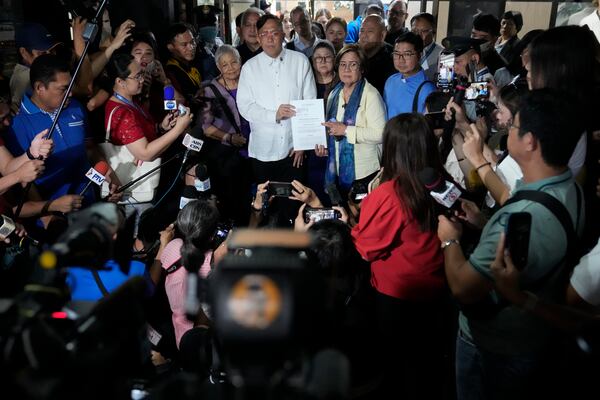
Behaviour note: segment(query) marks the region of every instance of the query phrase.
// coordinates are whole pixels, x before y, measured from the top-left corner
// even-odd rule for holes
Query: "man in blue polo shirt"
[[[66,194],[79,194],[88,181],[85,175],[90,167],[87,152],[89,140],[86,128],[87,123],[84,109],[77,100],[69,99],[60,117],[53,135],[54,149],[46,161],[44,174],[34,182],[43,200],[53,200]],[[7,147],[16,156],[25,153],[37,133],[51,126],[71,78],[69,66],[54,55],[47,54],[37,57],[31,66],[30,77],[32,89],[32,94],[23,97],[19,113],[13,120],[11,128],[5,137]],[[89,190],[84,193],[85,202],[89,203],[95,200],[94,190]]]
[[[414,112],[425,113],[425,100],[430,93],[435,91],[436,87],[433,82],[427,81],[426,75],[422,69],[420,64],[423,48],[423,41],[421,37],[411,32],[407,32],[397,38],[392,55],[393,57],[394,66],[399,72],[389,77],[385,84],[384,91],[384,100],[387,110],[387,118],[388,120],[402,113],[409,113]]]

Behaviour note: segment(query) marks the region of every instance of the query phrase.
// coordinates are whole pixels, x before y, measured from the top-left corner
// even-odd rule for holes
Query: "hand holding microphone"
[[[20,224],[15,222],[9,217],[0,214],[0,241],[3,241],[8,244],[13,240],[19,241],[23,239],[20,238],[26,238],[30,240],[35,246],[40,245],[38,241],[28,236],[26,231],[24,227]]]
[[[181,107],[181,110],[175,121],[175,127],[181,129],[183,134],[183,132],[191,123],[193,118],[193,114],[190,113],[190,109],[187,107]]]

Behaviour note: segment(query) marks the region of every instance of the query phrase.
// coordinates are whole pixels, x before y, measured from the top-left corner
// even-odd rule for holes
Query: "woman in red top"
[[[426,167],[431,167],[446,175],[442,166],[435,137],[424,117],[417,114],[401,114],[387,122],[383,136],[382,183],[362,201],[359,223],[351,231],[358,251],[371,265],[371,283],[376,292],[375,308],[383,357],[389,390],[394,390],[398,398],[441,398],[444,348],[440,346],[446,341],[443,325],[446,287],[444,271],[444,259],[436,233],[436,217],[434,201],[418,178],[418,173]]]
[[[106,68],[110,79],[114,82],[113,95],[106,104],[105,115],[105,128],[110,130],[110,141],[116,145],[126,145],[128,149],[137,160],[144,161],[152,161],[158,157],[184,132],[191,122],[193,116],[188,109],[184,115],[178,116],[174,113],[168,114],[160,125],[156,124],[150,114],[134,99],[142,90],[144,79],[144,73],[139,63],[129,54],[114,54]]]

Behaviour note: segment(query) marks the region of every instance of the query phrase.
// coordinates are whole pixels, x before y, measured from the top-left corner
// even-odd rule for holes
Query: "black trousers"
[[[251,159],[254,178],[254,182],[257,184],[263,183],[267,181],[290,182],[293,180],[298,180],[302,182],[304,178],[304,167],[297,168],[293,166],[293,157],[288,157],[277,161],[262,161],[255,159]]]
[[[279,161],[266,162],[251,158],[254,182],[258,184],[268,181],[274,182],[290,182],[296,179],[304,184],[304,166],[297,168],[293,166],[293,157],[287,157]],[[293,226],[293,222],[302,203],[298,201],[278,197],[273,200],[269,206],[269,213],[268,211],[269,220],[268,224],[283,227]]]

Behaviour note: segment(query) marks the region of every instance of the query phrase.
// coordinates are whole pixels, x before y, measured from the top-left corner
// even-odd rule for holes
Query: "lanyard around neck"
[[[137,110],[143,114],[145,118],[148,118],[148,116],[142,107],[141,107],[123,96],[116,92],[112,94],[119,100],[129,106]]]

